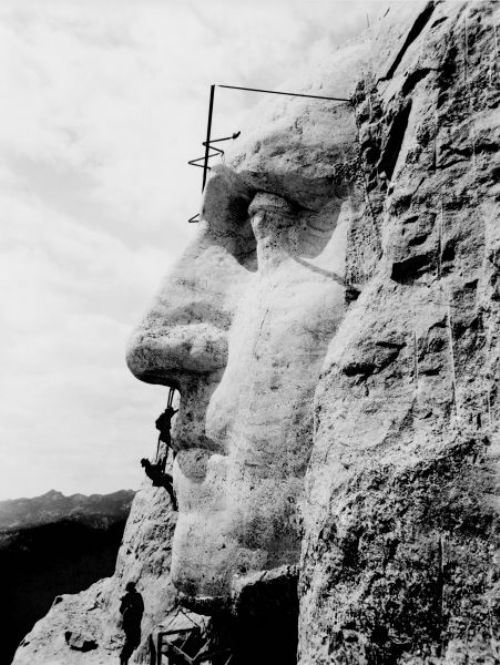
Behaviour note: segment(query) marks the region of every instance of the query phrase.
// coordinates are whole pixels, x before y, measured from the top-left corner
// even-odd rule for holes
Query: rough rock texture
[[[134,655],[136,662],[148,662],[148,638],[153,626],[164,619],[174,605],[174,594],[169,578],[172,533],[175,519],[172,513],[168,496],[164,490],[145,486],[136,494],[118,556],[114,575],[98,582],[77,595],[63,595],[56,598],[50,611],[23,640],[14,657],[13,665],[79,665],[103,665],[117,661],[117,655],[122,643],[123,635],[119,623],[119,605],[127,581],[135,581],[145,600],[145,613],[142,625],[142,645]]]
[[[316,395],[315,443],[308,471],[306,520],[300,584],[299,663],[365,663],[500,663],[500,593],[494,534],[498,516],[499,400],[499,266],[500,238],[498,165],[499,119],[498,44],[496,34],[500,5],[491,3],[413,3],[413,8],[399,7],[402,20],[377,36],[371,68],[356,87],[355,102],[363,169],[373,217],[357,219],[349,231],[348,270],[365,285],[330,344]],[[367,265],[362,256],[378,254],[378,262]]]
[[[498,573],[495,569],[493,532],[498,505],[495,464],[499,454],[498,417],[500,227],[498,223],[498,47],[496,29],[499,7],[493,3],[396,3],[374,28],[352,44],[296,75],[286,88],[350,98],[349,103],[287,98],[267,99],[255,113],[234,154],[212,172],[205,191],[199,234],[164,283],[131,341],[127,362],[137,378],[178,388],[182,398],[173,438],[180,449],[173,470],[180,511],[172,544],[171,578],[184,605],[214,617],[214,626],[237,651],[235,663],[294,663],[298,627],[298,662],[379,665],[489,663],[498,662]],[[138,565],[146,565],[158,546],[169,547],[170,527],[148,537]],[[168,587],[166,552],[152,577]]]

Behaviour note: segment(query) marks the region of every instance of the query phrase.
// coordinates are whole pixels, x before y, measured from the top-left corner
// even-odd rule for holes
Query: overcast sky
[[[164,274],[195,232],[185,220],[198,209],[201,171],[186,165],[187,160],[202,154],[209,84],[214,82],[276,88],[313,51],[334,49],[362,28],[387,3],[320,0],[136,0],[26,3],[19,1],[0,8],[0,293],[0,499],[36,495],[54,488],[67,493],[91,493],[138,487],[141,477],[139,458],[153,453],[156,438],[154,420],[166,402],[166,389],[140,383],[129,374],[123,357],[126,341]],[[238,129],[238,117],[258,100],[248,93],[219,92],[213,135],[227,135]]]

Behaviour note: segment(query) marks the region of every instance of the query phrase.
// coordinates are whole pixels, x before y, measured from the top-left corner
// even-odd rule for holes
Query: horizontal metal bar
[[[184,633],[191,632],[194,630],[198,629],[197,625],[189,628],[187,628],[171,629],[166,631],[162,631],[157,634],[161,638],[168,635],[180,633]]]
[[[212,145],[213,141],[210,144],[210,149],[216,152],[214,153],[209,154],[209,159],[219,154],[224,155],[225,153],[223,149],[217,147]]]
[[[205,159],[205,157],[201,157],[199,158],[198,158],[188,161],[188,165],[196,166],[198,167],[205,168],[205,163],[204,165]],[[202,163],[197,163],[199,162],[204,162]]]
[[[233,139],[233,140],[239,137],[241,133],[242,132],[238,131],[229,136],[217,139],[212,139],[210,140],[210,144],[217,142],[230,140]],[[204,141],[202,145],[206,145]]]
[[[251,88],[247,87],[226,85],[221,84],[217,84],[217,87],[223,88],[264,93],[298,97],[318,99],[343,102],[349,102],[350,100],[346,98],[333,97],[300,93],[289,92],[261,89]]]
[[[242,132],[237,132],[230,136],[217,139],[211,139],[209,143],[209,148],[215,152],[213,152],[208,154],[208,159],[209,159],[218,155],[224,155],[225,153],[223,149],[217,147],[212,145],[213,143],[218,142],[225,141],[238,138]],[[187,164],[210,170],[210,168],[206,163],[206,156],[202,156],[188,161]],[[202,144],[205,148],[207,146],[206,142],[202,142]],[[204,162],[201,164],[197,162]]]

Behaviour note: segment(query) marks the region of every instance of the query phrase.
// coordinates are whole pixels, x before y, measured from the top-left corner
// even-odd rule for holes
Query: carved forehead
[[[204,195],[201,215],[213,222],[241,221],[245,218],[249,203],[257,192],[263,192],[280,196],[301,208],[316,212],[333,199],[345,199],[348,184],[354,179],[357,161],[357,140],[354,113],[350,104],[316,100],[281,99],[265,106],[254,127],[248,125],[245,138],[238,145],[239,150],[228,157],[229,167],[221,164],[212,167]]]
[[[270,120],[262,122],[243,136],[239,153],[232,157],[231,164],[254,190],[271,192],[285,197],[306,208],[316,209],[322,205],[328,192],[335,193],[335,188],[349,179],[348,173],[353,173],[356,160],[356,128],[353,110],[347,105],[313,100],[309,104],[293,99],[274,107]]]
[[[258,106],[254,116],[243,129],[241,137],[234,147],[234,153],[230,155],[231,165],[239,171],[253,171],[258,172],[267,170],[277,173],[299,171],[309,175],[326,174],[325,169],[329,163],[346,160],[352,155],[352,146],[356,136],[356,126],[352,108],[346,103],[318,100],[303,100],[299,98],[279,98]]]
[[[226,163],[240,174],[253,188],[285,196],[305,207],[316,207],[323,202],[318,201],[318,192],[328,191],[328,183],[337,186],[352,177],[357,159],[357,132],[353,107],[348,103],[302,98],[262,95],[262,100],[247,118],[247,122],[241,129],[241,135],[228,152]],[[361,78],[368,49],[367,44],[362,43],[335,53],[327,62],[311,63],[288,84],[283,84],[282,89],[321,95],[351,98],[357,81]]]

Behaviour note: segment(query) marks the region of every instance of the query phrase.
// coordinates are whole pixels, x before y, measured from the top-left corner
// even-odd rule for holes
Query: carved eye
[[[225,167],[215,167],[206,185],[204,192],[202,206],[202,216],[214,231],[227,232],[231,229],[235,230],[246,221],[248,206],[251,200],[253,193],[236,173]]]

